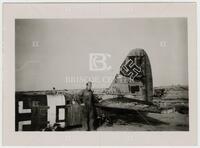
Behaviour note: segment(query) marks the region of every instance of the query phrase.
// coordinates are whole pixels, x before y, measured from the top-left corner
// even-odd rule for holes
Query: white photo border
[[[19,4],[15,3],[4,3],[3,6],[3,56],[3,103],[2,101],[3,109],[3,144],[6,145],[82,145],[156,145],[197,145],[197,49],[196,3],[194,2],[186,3],[50,3],[46,4],[34,3],[23,3]],[[188,21],[188,52],[189,96],[189,131],[177,131],[161,132],[155,131],[141,132],[107,132],[58,132],[15,132],[15,19],[56,19],[79,18],[142,18],[157,17],[161,18],[177,17],[186,17]],[[43,13],[37,13],[38,10]]]

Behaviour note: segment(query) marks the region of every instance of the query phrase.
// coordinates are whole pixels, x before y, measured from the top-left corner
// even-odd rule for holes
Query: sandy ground
[[[108,125],[105,123],[96,130],[99,131],[188,131],[189,129],[189,119],[188,115],[177,113],[176,112],[174,113],[165,114],[149,113],[145,115],[139,114],[141,115],[128,115],[126,118],[120,117],[114,121],[112,125]],[[132,119],[130,120],[129,116],[132,116]]]
[[[104,123],[96,129],[98,130],[96,131],[188,131],[189,129],[189,119],[188,115],[184,114],[179,114],[181,113],[173,112],[175,113],[163,114],[153,113],[141,114],[135,115],[137,114],[130,114],[125,116],[123,115],[117,115],[115,120],[113,117],[113,124]],[[70,131],[80,131],[84,130],[80,127],[76,127],[78,128],[67,129]]]

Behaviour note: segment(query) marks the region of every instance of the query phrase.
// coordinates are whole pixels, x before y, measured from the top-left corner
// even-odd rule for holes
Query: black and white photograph
[[[198,90],[197,63],[198,59],[197,40],[197,4],[193,2],[126,2],[93,2],[73,2],[15,3],[3,3],[2,32],[3,45],[2,55],[3,61],[2,70],[3,74],[2,89],[2,145],[19,146],[173,146],[183,146],[196,145],[198,140]]]
[[[117,18],[51,19],[27,19],[23,18],[15,19],[15,124],[15,132],[26,131],[54,132],[83,131],[163,131],[189,131],[189,112],[188,63],[188,33],[187,18],[181,17],[172,17],[166,18],[157,17],[147,18]]]

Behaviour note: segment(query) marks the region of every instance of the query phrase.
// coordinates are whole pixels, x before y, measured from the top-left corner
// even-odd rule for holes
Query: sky
[[[79,89],[85,87],[85,81],[81,80],[93,80],[93,88],[105,88],[109,86],[116,73],[119,73],[119,68],[123,61],[131,50],[137,48],[143,48],[147,53],[151,64],[154,86],[181,85],[188,85],[188,62],[187,27],[187,19],[183,18],[128,18],[126,19],[17,19],[15,22],[15,65],[16,71],[15,75],[16,79],[16,91],[50,90],[53,86],[57,89]],[[90,56],[99,53],[105,57],[104,66],[102,62],[97,64],[98,67],[106,66],[108,68],[100,71],[91,71],[90,66]],[[98,60],[101,60],[102,56]]]

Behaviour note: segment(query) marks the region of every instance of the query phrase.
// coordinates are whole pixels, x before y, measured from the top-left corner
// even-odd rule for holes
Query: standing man
[[[88,82],[87,84],[86,82],[86,89],[82,90],[80,94],[79,95],[82,108],[82,124],[83,130],[89,131],[94,130],[95,130],[94,125],[94,121],[96,116],[94,104],[95,104],[95,99],[93,93],[92,89],[91,91],[92,86],[92,82]]]

